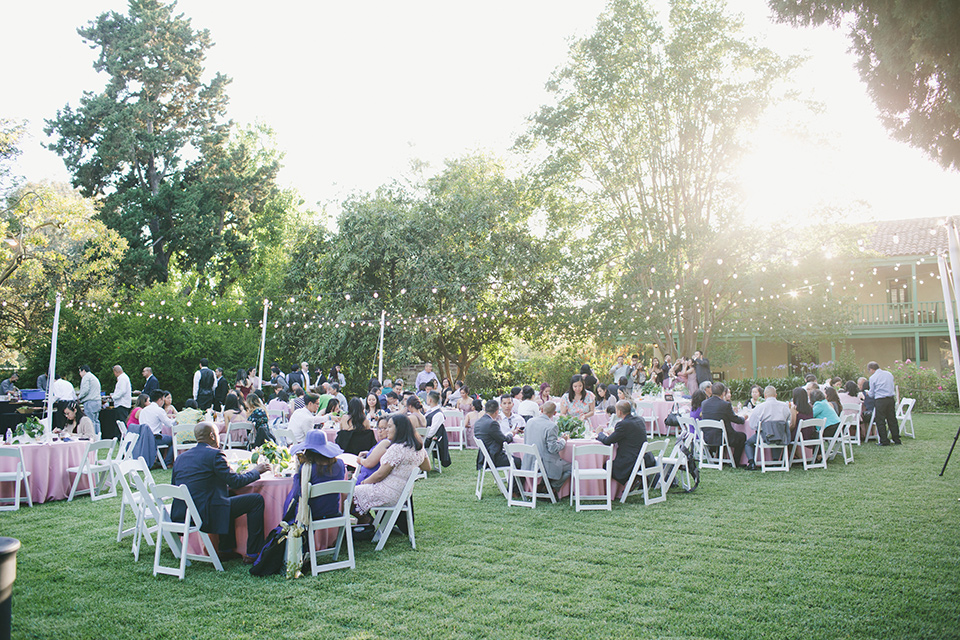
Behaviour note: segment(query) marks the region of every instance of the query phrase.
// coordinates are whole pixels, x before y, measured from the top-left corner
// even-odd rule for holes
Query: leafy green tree
[[[0,118],[0,190],[5,191],[10,187],[7,183],[11,176],[11,164],[20,154],[19,142],[25,130],[25,123],[4,118]]]
[[[592,215],[567,219],[571,234],[584,238],[584,257],[592,257],[601,295],[584,307],[585,322],[600,321],[599,330],[649,337],[664,352],[690,354],[696,349],[707,350],[718,329],[743,306],[744,284],[762,269],[752,242],[745,242],[736,178],[736,162],[747,145],[750,130],[766,106],[778,99],[783,82],[797,61],[783,58],[743,37],[741,21],[726,14],[720,1],[672,0],[667,25],[661,24],[655,11],[641,0],[614,0],[598,21],[594,34],[572,44],[569,63],[554,74],[547,87],[555,99],[534,116],[529,136],[519,144],[547,154],[539,172],[546,182],[563,185]]]
[[[125,249],[125,241],[95,218],[95,207],[91,200],[82,196],[65,184],[27,183],[10,195],[0,218],[0,233],[5,239],[0,245],[0,294],[4,302],[0,306],[3,345],[8,360],[45,344],[49,355],[51,309],[56,293],[62,293],[65,304],[84,299],[107,300],[116,287],[113,275]]]
[[[94,67],[109,77],[102,93],[84,93],[76,110],[68,105],[47,122],[46,132],[56,138],[48,147],[62,156],[75,184],[86,195],[102,198],[101,218],[128,239],[129,251],[123,265],[122,279],[129,283],[165,282],[174,268],[197,271],[199,284],[212,280],[221,293],[251,269],[262,241],[269,241],[269,223],[277,212],[268,204],[278,191],[274,183],[281,156],[267,144],[272,134],[261,125],[230,135],[231,125],[225,119],[227,77],[218,73],[204,83],[204,58],[212,43],[208,30],[193,30],[189,19],[175,12],[175,3],[167,4],[157,0],[130,0],[128,15],[106,12],[77,32],[100,53]]]
[[[779,20],[796,26],[829,25],[847,27],[853,50],[859,57],[858,70],[880,112],[881,120],[897,139],[924,150],[946,168],[960,169],[960,59],[956,36],[960,31],[960,3],[950,0],[767,0],[770,8]]]

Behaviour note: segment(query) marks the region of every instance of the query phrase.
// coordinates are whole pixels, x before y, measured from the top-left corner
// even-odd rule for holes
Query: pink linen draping
[[[595,439],[570,439],[560,453],[562,459],[572,464],[574,449],[576,445],[601,444]],[[606,460],[604,456],[597,455],[579,456],[579,462],[582,468],[589,468],[593,469],[602,468]],[[581,492],[585,495],[597,495],[604,492],[604,482],[597,480],[581,481]],[[571,489],[571,481],[566,481],[557,494],[558,499],[570,497]],[[623,487],[615,479],[612,483],[613,496],[614,500],[622,493]],[[517,443],[523,443],[523,436],[516,436],[513,441]],[[616,457],[618,447],[614,445],[612,458]]]
[[[26,471],[30,472],[29,482],[32,499],[35,504],[55,500],[65,500],[69,495],[74,476],[67,473],[68,467],[79,467],[88,443],[84,441],[75,441],[65,442],[60,441],[49,443],[38,444],[6,445],[1,446],[17,446],[22,450]],[[16,459],[7,457],[0,459],[0,471],[11,472],[16,470]],[[5,481],[0,487],[0,496],[13,497],[15,483]],[[77,490],[84,490],[88,488],[87,481],[82,478]],[[21,495],[25,497],[22,488]]]

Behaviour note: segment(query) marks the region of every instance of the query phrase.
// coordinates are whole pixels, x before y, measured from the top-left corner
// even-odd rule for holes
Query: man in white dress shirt
[[[500,407],[501,413],[498,421],[500,426],[501,432],[505,435],[509,433],[513,433],[515,429],[522,430],[526,423],[523,417],[517,414],[513,413],[514,398],[508,394],[503,394],[500,399]]]
[[[132,399],[132,385],[128,375],[125,373],[120,365],[113,366],[113,372],[116,378],[116,384],[115,389],[111,396],[114,402],[117,420],[126,423],[128,417],[131,409]]]
[[[150,396],[151,402],[139,412],[138,417],[141,427],[140,436],[144,437],[146,433],[143,428],[143,424],[149,427],[155,438],[158,449],[163,446],[167,446],[164,461],[168,468],[173,464],[173,443],[172,436],[163,433],[161,429],[165,426],[172,429],[174,422],[167,415],[163,407],[164,392],[158,389],[153,391]]]
[[[319,410],[319,396],[313,393],[307,393],[304,397],[305,406],[293,412],[288,422],[287,428],[293,433],[294,444],[302,443],[305,439],[306,435],[309,431],[313,430],[318,420],[316,415]]]

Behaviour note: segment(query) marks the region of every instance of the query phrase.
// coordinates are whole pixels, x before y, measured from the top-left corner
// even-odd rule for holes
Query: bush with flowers
[[[923,367],[908,360],[904,362],[895,361],[890,370],[894,377],[901,398],[907,397],[916,399],[915,411],[956,411],[958,407],[958,398],[956,381],[952,372],[942,374],[935,369]]]

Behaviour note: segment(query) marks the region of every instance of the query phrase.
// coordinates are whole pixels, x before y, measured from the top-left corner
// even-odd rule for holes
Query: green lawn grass
[[[417,551],[401,536],[392,537],[380,554],[368,542],[357,545],[357,568],[288,581],[280,577],[255,578],[238,562],[228,563],[223,574],[200,562],[188,568],[186,580],[152,575],[152,548],[134,564],[127,540],[115,543],[119,500],[57,502],[0,514],[0,534],[22,540],[14,599],[14,638],[439,638],[874,638],[960,638],[960,451],[943,478],[937,476],[960,421],[959,416],[918,416],[915,439],[899,447],[880,448],[872,444],[855,448],[856,462],[846,467],[838,458],[825,470],[759,474],[740,470],[704,471],[700,488],[692,494],[671,493],[666,503],[645,507],[638,497],[607,511],[575,512],[566,503],[529,509],[509,508],[488,481],[482,502],[474,498],[474,452],[453,452],[453,466],[415,485]],[[158,482],[169,481],[169,472],[155,472]]]

